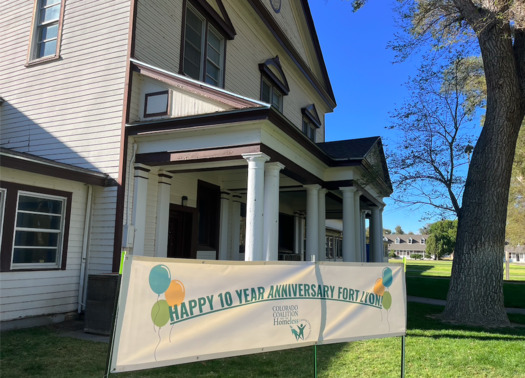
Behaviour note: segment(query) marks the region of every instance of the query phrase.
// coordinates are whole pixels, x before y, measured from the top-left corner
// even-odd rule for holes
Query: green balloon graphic
[[[153,322],[156,326],[161,327],[165,325],[169,321],[170,317],[169,312],[169,306],[166,300],[158,300],[153,306],[151,312],[151,317]]]
[[[392,302],[392,298],[390,293],[387,291],[385,291],[383,295],[383,300],[382,304],[384,309],[388,310],[391,306]]]

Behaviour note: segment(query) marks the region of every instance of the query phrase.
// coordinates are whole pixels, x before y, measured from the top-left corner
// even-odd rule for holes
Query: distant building
[[[512,262],[525,263],[525,246],[521,245],[516,246],[506,245],[505,246],[505,250],[506,256],[508,253],[508,258],[510,262]]]
[[[399,257],[403,257],[412,258],[413,255],[420,255],[425,256],[426,242],[428,239],[429,235],[391,234],[384,234],[383,239],[388,245],[388,255],[393,252]]]

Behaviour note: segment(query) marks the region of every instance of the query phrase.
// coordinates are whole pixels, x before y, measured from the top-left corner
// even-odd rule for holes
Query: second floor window
[[[188,6],[186,12],[186,19],[184,41],[184,49],[183,72],[192,78],[208,83],[215,86],[223,86],[225,51],[225,37],[220,33],[209,23],[207,19],[191,6]]]
[[[302,126],[303,132],[311,141],[316,142],[316,135],[317,131],[321,126],[321,122],[314,104],[302,108],[302,113],[303,117],[302,122]]]
[[[33,30],[33,34],[31,40],[31,46],[28,60],[31,61],[46,58],[57,58],[59,49],[61,33],[63,7],[62,0],[36,0],[35,5],[35,9]]]
[[[261,100],[269,104],[280,112],[283,113],[283,96],[288,95],[290,90],[283,70],[278,57],[268,59],[263,63],[259,64],[259,69],[261,73]]]
[[[272,85],[268,79],[263,78],[262,83],[261,96],[261,100],[265,102],[270,104],[281,112],[283,111],[283,94],[276,87]]]

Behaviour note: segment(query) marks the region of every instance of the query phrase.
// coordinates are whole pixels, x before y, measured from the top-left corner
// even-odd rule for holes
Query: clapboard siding
[[[65,5],[60,60],[25,67],[32,16],[33,1],[11,1],[17,5],[3,9],[5,20],[2,34],[7,42],[0,47],[1,56],[6,57],[0,77],[0,86],[3,90],[2,96],[9,105],[4,109],[0,142],[2,146],[67,163],[108,173],[114,178],[118,177],[120,142],[130,10],[130,0],[113,1],[110,6],[103,6],[98,2],[88,2],[76,0],[67,1]],[[104,129],[101,143],[100,129],[90,129],[84,125],[96,125]]]
[[[81,183],[60,179],[55,179],[42,175],[2,167],[2,180],[15,183],[43,188],[72,192],[71,211],[68,244],[66,270],[47,270],[3,272],[0,276],[0,321],[9,320],[23,317],[71,311],[76,308],[78,293],[81,259],[84,236],[85,211],[87,196],[87,186]],[[49,311],[52,307],[55,311]]]
[[[147,0],[139,0],[137,3],[135,50],[135,57],[140,60],[169,71],[174,72],[178,72],[179,66],[179,57],[181,45],[182,9],[183,1],[171,1],[167,0],[155,1],[155,7],[151,7],[151,2]]]
[[[269,1],[264,1],[262,2],[268,9],[270,13],[274,18],[285,35],[289,38],[293,45],[300,55],[306,62],[307,56],[304,44],[296,20],[295,15],[301,16],[298,11],[302,9],[300,2],[296,0],[281,0],[281,9],[279,13],[275,13]]]
[[[91,230],[89,243],[88,274],[93,274],[108,273],[112,271],[112,261],[114,242],[116,202],[117,187],[109,187],[105,188],[95,187],[93,191],[94,196],[92,206],[93,213],[91,223]]]

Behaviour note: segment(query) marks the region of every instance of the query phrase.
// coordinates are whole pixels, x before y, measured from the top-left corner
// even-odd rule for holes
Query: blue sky
[[[309,3],[328,72],[338,105],[334,112],[326,116],[327,141],[376,136],[382,137],[387,151],[389,142],[395,138],[395,133],[384,128],[390,123],[389,112],[393,112],[396,106],[401,104],[407,93],[404,86],[410,74],[414,74],[418,65],[416,57],[404,63],[393,64],[394,52],[386,47],[388,42],[393,40],[395,32],[399,30],[395,23],[394,0],[370,0],[359,12],[353,13],[350,0],[310,0]],[[400,209],[391,199],[384,199],[387,205],[383,214],[383,226],[393,230],[397,225],[401,225],[404,231],[417,233],[428,221],[420,221],[422,213],[416,210]]]

